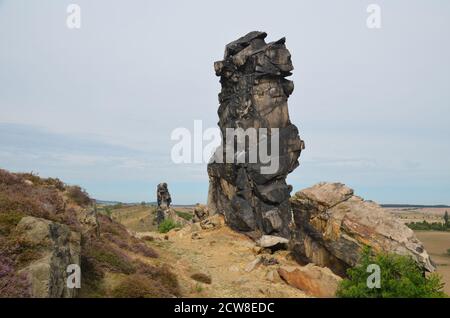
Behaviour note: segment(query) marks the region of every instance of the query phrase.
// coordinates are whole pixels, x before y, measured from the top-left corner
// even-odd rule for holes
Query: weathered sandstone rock
[[[205,205],[201,204],[197,204],[194,208],[193,213],[194,211],[194,215],[192,220],[195,224],[195,222],[200,222],[206,219],[209,215],[208,207]]]
[[[218,215],[214,215],[207,217],[207,218],[200,222],[200,226],[203,230],[219,228],[225,224],[223,217],[224,216]]]
[[[284,281],[285,281],[290,285],[306,292],[308,295],[316,297],[334,297],[338,287],[339,283],[342,279],[333,273],[330,269],[309,264],[303,267],[299,267],[283,266],[278,269],[278,273]]]
[[[285,238],[276,236],[268,235],[264,235],[257,241],[257,245],[264,248],[271,247],[281,244],[285,244],[289,243],[289,240]]]
[[[265,42],[266,33],[254,31],[226,46],[224,60],[215,63],[215,72],[220,78],[222,89],[219,95],[220,106],[218,111],[220,128],[222,133],[222,146],[217,149],[208,166],[210,185],[208,199],[208,207],[211,214],[219,213],[225,216],[227,224],[238,231],[253,232],[257,238],[262,234],[270,234],[288,238],[290,234],[288,226],[291,221],[289,199],[292,188],[286,184],[286,176],[298,166],[298,159],[304,144],[298,134],[297,127],[290,122],[287,100],[293,91],[293,82],[284,78],[291,75],[293,68],[290,54],[286,47],[284,38],[270,43]],[[243,148],[227,147],[226,137],[228,128],[247,130],[263,128],[268,130],[266,138],[258,132],[257,139],[253,142],[238,138],[237,143]],[[270,164],[274,164],[274,171],[265,171],[268,165],[259,156],[255,162],[250,160],[250,148],[257,145],[259,150],[265,145],[272,150]],[[279,141],[277,156],[274,151],[276,145],[271,139]],[[234,159],[233,163],[226,160],[227,155]],[[246,158],[244,163],[238,162],[238,158]]]
[[[328,267],[339,275],[344,276],[347,268],[355,266],[358,262],[363,246],[370,246],[374,252],[388,252],[403,255],[410,255],[425,271],[434,271],[435,268],[428,254],[421,243],[410,229],[399,220],[372,201],[366,201],[359,197],[354,195],[353,190],[340,183],[321,183],[296,193],[291,199],[295,227],[293,231],[294,234],[290,244],[296,258],[301,262],[312,262],[318,265]]]
[[[31,260],[33,261],[19,272],[26,274],[31,284],[31,297],[42,298],[58,298],[63,297],[68,298],[76,296],[76,289],[71,289],[67,287],[67,278],[69,274],[66,271],[68,266],[72,264],[80,265],[81,235],[72,231],[65,225],[57,223],[44,219],[27,216],[21,219],[16,228],[16,232],[22,241],[26,241],[28,245],[34,246],[40,258]]]

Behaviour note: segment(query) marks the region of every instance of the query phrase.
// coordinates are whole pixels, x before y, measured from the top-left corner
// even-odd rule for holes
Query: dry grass
[[[421,231],[414,231],[419,240],[421,240],[425,248],[430,255],[432,259],[437,265],[437,270],[438,274],[442,275],[442,281],[445,283],[444,290],[450,296],[450,258],[447,254],[447,251],[450,247],[450,232]]]
[[[175,288],[166,282],[172,280],[172,277],[163,277],[166,275],[173,276],[168,272],[159,272],[154,277],[142,274],[136,274],[126,277],[117,287],[113,289],[112,294],[113,297],[122,298],[166,298],[179,296],[179,292],[178,287]]]

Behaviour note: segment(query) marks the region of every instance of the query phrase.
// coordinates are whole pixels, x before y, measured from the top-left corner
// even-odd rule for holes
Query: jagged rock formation
[[[370,246],[374,252],[387,252],[411,256],[426,271],[433,272],[435,268],[428,254],[421,243],[410,229],[389,213],[384,210],[377,204],[371,201],[366,201],[359,197],[354,195],[353,190],[340,183],[321,183],[296,193],[291,199],[295,227],[293,231],[294,234],[290,244],[296,258],[303,263],[313,262],[318,265],[328,267],[339,275],[344,276],[347,268],[355,266],[358,262],[363,246]]]
[[[285,45],[285,38],[267,44],[264,40],[268,34],[254,31],[226,46],[224,60],[215,63],[215,72],[221,79],[222,90],[219,96],[220,106],[218,111],[220,128],[223,136],[222,146],[217,149],[208,166],[210,185],[208,199],[208,208],[212,214],[219,213],[225,216],[227,224],[237,230],[253,233],[257,235],[268,234],[286,237],[290,234],[288,226],[291,220],[289,199],[292,188],[285,183],[286,176],[298,166],[298,158],[305,144],[299,137],[297,127],[290,122],[287,101],[294,88],[293,82],[284,78],[290,75],[293,68],[290,54]],[[252,128],[267,128],[267,139],[259,135],[256,143],[260,149],[266,141],[271,152],[272,163],[278,160],[279,164],[274,171],[264,172],[261,168],[265,166],[259,155],[256,162],[237,163],[237,157],[249,156],[249,142],[240,152],[226,147],[227,128],[241,128],[245,130]],[[273,155],[276,145],[272,141],[272,137],[279,141],[278,155]],[[230,153],[235,162],[231,163],[225,160]],[[225,158],[221,163],[220,158]]]
[[[39,246],[39,258],[33,261],[27,266],[20,271],[20,273],[26,275],[31,285],[31,292],[29,296],[39,298],[70,298],[76,296],[77,288],[67,288],[67,274],[66,270],[70,264],[74,264],[80,266],[81,242],[81,236],[78,232],[71,231],[69,227],[65,225],[44,219],[27,216],[21,219],[16,228],[16,232],[21,242],[27,242],[27,245]]]
[[[162,203],[166,203],[167,208],[169,208],[171,203],[171,197],[169,192],[168,189],[167,183],[159,183],[157,187],[157,200],[158,208],[160,208]]]

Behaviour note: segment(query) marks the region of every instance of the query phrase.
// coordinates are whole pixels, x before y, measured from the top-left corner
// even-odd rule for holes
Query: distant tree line
[[[450,223],[448,211],[447,212],[446,210],[443,218],[444,222],[443,223],[439,222],[426,222],[428,221],[416,222],[408,223],[407,226],[413,230],[420,230],[441,231],[450,231]]]

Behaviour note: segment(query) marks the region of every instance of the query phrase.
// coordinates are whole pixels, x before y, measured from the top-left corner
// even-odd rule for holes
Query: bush
[[[0,252],[0,297],[5,298],[25,298],[31,296],[31,285],[28,279],[25,274],[16,274],[15,268],[13,260],[8,257]]]
[[[158,267],[153,266],[140,262],[135,265],[138,274],[142,274],[157,282],[162,286],[172,295],[179,296],[181,295],[180,290],[179,283],[177,277],[170,270],[167,265],[165,265]]]
[[[347,271],[348,279],[344,279],[340,284],[336,294],[338,297],[351,298],[441,298],[446,296],[442,289],[444,284],[441,282],[441,278],[436,274],[430,274],[427,278],[423,273],[416,263],[410,257],[393,254],[382,254],[372,255],[370,249],[365,249],[362,254],[359,265]],[[367,277],[372,274],[366,271],[370,264],[376,264],[380,266],[381,272],[381,288],[374,288],[370,289],[367,285]]]
[[[122,298],[153,298],[172,297],[174,296],[169,289],[158,281],[156,281],[145,275],[141,274],[135,274],[127,277],[115,288],[112,293],[113,297]]]
[[[113,247],[106,243],[97,241],[95,241],[90,244],[86,246],[88,250],[83,254],[96,264],[95,265],[106,270],[121,273],[127,274],[131,274],[135,272],[135,269],[130,258],[118,249]]]
[[[17,225],[24,215],[24,214],[17,212],[0,212],[0,235],[8,236],[10,233],[15,227]],[[1,209],[1,204],[0,207]]]
[[[166,219],[159,225],[158,230],[161,233],[166,233],[175,228],[180,227],[179,224],[175,223],[172,219]]]
[[[450,249],[447,249],[447,255],[450,256]]]
[[[92,203],[91,199],[85,190],[78,186],[72,186],[67,189],[67,194],[69,198],[77,204],[81,206],[86,206]]]
[[[143,243],[140,243],[133,245],[132,251],[141,255],[146,256],[144,257],[157,258],[158,256],[158,255],[154,250],[147,246]]]

